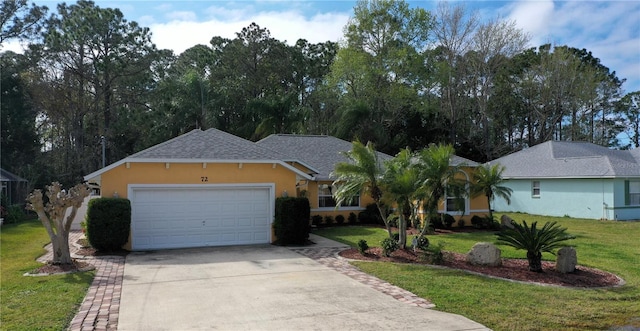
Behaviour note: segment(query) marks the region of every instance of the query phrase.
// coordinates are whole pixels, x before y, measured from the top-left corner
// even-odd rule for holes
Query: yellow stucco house
[[[351,211],[357,214],[372,202],[370,197],[362,196],[350,206],[336,207],[333,199],[330,174],[335,164],[346,160],[339,152],[351,150],[351,142],[328,136],[272,135],[255,143],[216,129],[195,130],[137,153],[86,176],[86,181],[100,185],[102,197],[122,197],[131,200],[132,218],[130,239],[125,248],[135,250],[269,243],[273,241],[272,224],[274,216],[275,198],[283,196],[305,196],[309,198],[312,215],[348,215]],[[467,202],[466,214],[482,211],[482,206],[474,200]],[[470,170],[477,164],[460,158],[460,162],[471,165]],[[449,210],[446,199],[442,204],[443,212]],[[380,159],[390,159],[388,155],[380,153]]]

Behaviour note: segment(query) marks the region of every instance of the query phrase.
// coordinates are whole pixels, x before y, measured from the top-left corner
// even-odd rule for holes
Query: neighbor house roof
[[[462,165],[472,167],[476,167],[480,164],[476,162],[456,155],[453,155],[450,160],[450,164],[453,166],[458,166]]]
[[[257,142],[257,144],[279,152],[288,155],[290,159],[298,159],[313,166],[319,173],[315,176],[319,180],[331,180],[330,174],[334,171],[335,164],[342,162],[347,162],[348,160],[342,153],[352,150],[352,143],[335,137],[323,135],[302,135],[280,134],[273,134]],[[379,160],[387,160],[393,158],[385,153],[378,152]]]
[[[3,182],[26,182],[27,180],[20,177],[4,169],[0,168],[0,181]]]
[[[313,178],[317,170],[301,162],[296,161],[309,169],[308,174],[285,162],[289,157],[266,147],[217,129],[212,128],[205,131],[197,129],[141,151],[112,164],[84,177],[86,181],[99,180],[101,174],[127,162],[136,162],[153,163],[157,162],[180,163],[190,163],[194,162],[213,163],[277,163],[297,173],[303,177],[309,179]]]
[[[498,163],[506,167],[503,176],[507,178],[587,178],[640,177],[640,150],[614,150],[601,146],[585,142],[547,141],[547,142],[516,152],[489,162],[491,164]]]

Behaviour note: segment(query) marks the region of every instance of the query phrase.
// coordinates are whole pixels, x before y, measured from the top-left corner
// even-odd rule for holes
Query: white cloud
[[[293,44],[300,38],[306,39],[310,42],[315,43],[327,41],[338,41],[342,36],[342,30],[349,17],[349,13],[335,13],[321,14],[306,18],[301,13],[293,11],[273,12],[263,12],[252,15],[241,15],[241,11],[227,11],[232,20],[211,19],[203,22],[189,21],[174,21],[166,23],[157,23],[149,26],[153,34],[152,39],[160,49],[172,49],[177,55],[189,48],[198,44],[208,44],[212,37],[219,36],[232,39],[245,27],[249,26],[253,22],[270,31],[273,38]]]
[[[515,21],[518,27],[532,36],[531,45],[539,45],[547,41],[544,40],[549,33],[549,26],[553,18],[554,10],[554,3],[550,0],[532,2],[528,1],[522,2],[516,2],[506,8],[509,13],[507,19]]]
[[[195,21],[197,16],[194,12],[190,11],[173,11],[166,14],[165,17],[170,20],[175,21]]]

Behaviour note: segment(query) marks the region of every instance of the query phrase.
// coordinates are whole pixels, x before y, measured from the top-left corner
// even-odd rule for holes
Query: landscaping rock
[[[490,243],[484,242],[476,243],[468,253],[466,258],[467,262],[475,265],[490,266],[499,266],[502,264],[501,255],[501,250],[494,245]]]
[[[513,221],[510,217],[506,215],[502,215],[501,218],[501,224],[502,228],[507,228],[514,229],[513,222]]]
[[[577,254],[575,248],[571,247],[563,247],[557,252],[556,265],[556,271],[563,273],[570,273],[574,272],[577,264]]]

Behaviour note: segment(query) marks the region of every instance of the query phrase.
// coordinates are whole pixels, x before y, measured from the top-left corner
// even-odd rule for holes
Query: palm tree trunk
[[[382,219],[383,220],[389,235],[389,237],[393,239],[393,235],[388,221],[387,218],[380,205],[377,201],[376,204],[376,205]]]
[[[541,264],[542,256],[541,252],[536,252],[528,251],[527,254],[527,258],[529,265],[529,270],[535,272],[543,272]]]
[[[405,216],[401,212],[398,222],[399,237],[398,244],[400,249],[405,249],[406,247],[406,228],[407,228],[406,224],[406,220]]]
[[[492,222],[493,220],[493,215],[491,205],[491,199],[488,195],[487,197],[488,206],[489,212],[489,218],[490,218]]]

